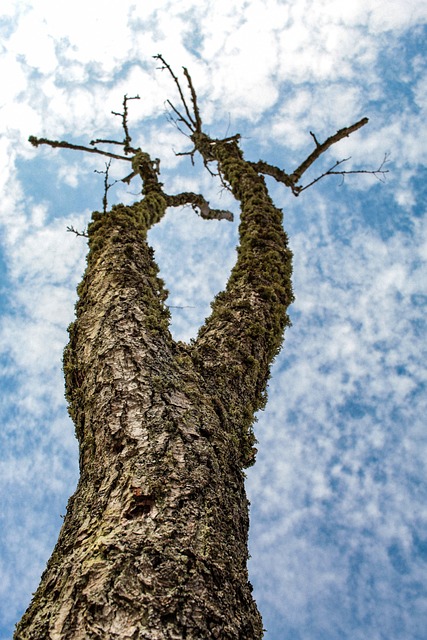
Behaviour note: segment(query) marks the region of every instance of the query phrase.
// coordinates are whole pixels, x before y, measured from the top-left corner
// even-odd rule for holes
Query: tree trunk
[[[279,211],[271,202],[263,178],[243,158],[236,141],[215,141],[210,151],[241,206],[240,243],[237,260],[226,289],[213,303],[212,312],[192,346],[175,342],[169,333],[166,294],[146,238],[147,229],[163,216],[169,201],[156,180],[144,179],[144,199],[130,207],[119,205],[106,214],[94,214],[90,227],[88,265],[78,291],[77,318],[70,328],[70,341],[64,356],[66,393],[80,446],[80,481],[70,501],[59,539],[30,606],[13,636],[18,640],[134,639],[254,640],[262,637],[262,621],[252,597],[247,572],[248,503],[245,492],[243,468],[253,463],[255,453],[252,426],[255,411],[264,405],[270,363],[278,352],[287,320],[286,309],[292,300],[290,254]]]

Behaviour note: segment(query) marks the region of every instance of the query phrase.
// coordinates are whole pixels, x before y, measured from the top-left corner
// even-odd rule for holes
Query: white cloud
[[[353,167],[381,161],[385,151],[391,151],[394,171],[381,193],[391,215],[382,219],[384,238],[360,217],[358,201],[367,194],[374,215],[381,201],[370,180],[347,182],[351,189],[310,192],[291,202],[281,187],[271,190],[280,206],[286,205],[295,259],[295,321],[274,371],[269,408],[256,428],[261,441],[258,465],[248,475],[256,519],[252,523],[252,570],[262,608],[299,630],[306,640],[349,634],[352,620],[358,627],[351,638],[375,638],[378,613],[405,626],[407,640],[420,617],[420,605],[405,595],[405,606],[416,608],[412,621],[401,612],[401,586],[394,585],[393,553],[402,553],[413,580],[420,579],[420,569],[412,558],[414,531],[426,514],[416,483],[423,473],[423,404],[418,394],[424,377],[422,307],[413,302],[425,295],[423,263],[427,257],[427,233],[424,224],[409,217],[419,203],[418,170],[426,160],[421,130],[425,120],[426,89],[423,58],[419,53],[398,68],[400,84],[392,87],[382,71],[402,50],[400,36],[411,37],[427,15],[426,1],[301,0],[297,2],[225,0],[214,2],[160,0],[151,6],[128,1],[107,9],[99,0],[90,3],[2,2],[2,15],[12,17],[2,31],[2,72],[0,161],[2,242],[10,291],[0,325],[1,368],[8,386],[1,403],[11,455],[0,471],[4,488],[15,479],[20,488],[7,513],[16,541],[7,539],[12,559],[5,569],[7,615],[33,591],[60,524],[46,517],[52,506],[40,504],[45,491],[56,505],[64,504],[75,479],[77,458],[72,426],[65,416],[60,358],[75,298],[74,288],[84,268],[85,242],[65,233],[67,223],[83,229],[87,222],[91,171],[103,168],[103,158],[29,147],[28,134],[89,141],[93,137],[122,136],[119,118],[111,117],[111,110],[120,111],[124,93],[142,96],[129,106],[134,142],[162,159],[164,187],[172,193],[185,189],[203,192],[217,207],[231,207],[230,198],[207,174],[188,173],[189,162],[173,154],[189,148],[188,140],[160,118],[166,97],[179,105],[172,79],[149,57],[161,51],[179,75],[181,64],[190,67],[203,114],[214,135],[244,134],[244,147],[289,170],[312,149],[311,129],[322,139],[367,113],[370,125],[341,143],[328,158],[352,156]],[[189,308],[173,310],[175,334],[188,339],[208,312],[211,296],[222,286],[235,257],[236,225],[198,220],[192,211],[173,211],[151,234],[172,305]],[[135,183],[116,187],[115,198],[134,201],[140,188]],[[123,167],[116,164],[111,175],[121,177]],[[266,637],[283,638],[282,627]],[[17,552],[30,539],[27,555]],[[62,197],[76,198],[65,209]],[[50,179],[43,175],[51,158]],[[395,637],[391,621],[387,636]]]
[[[0,91],[0,107],[4,110],[5,103],[8,102],[9,96],[16,96],[26,89],[26,75],[22,68],[22,64],[16,60],[15,54],[11,52],[5,52],[0,59],[0,72],[3,82]],[[7,126],[7,121],[5,122],[2,117],[3,122],[2,123],[3,127]]]
[[[55,52],[55,42],[49,31],[47,23],[43,20],[35,21],[32,13],[29,13],[22,17],[19,23],[19,27],[11,37],[8,42],[8,47],[10,52],[20,58],[22,57],[25,64],[30,67],[35,69],[44,74],[50,73],[55,70],[57,63],[57,58]]]

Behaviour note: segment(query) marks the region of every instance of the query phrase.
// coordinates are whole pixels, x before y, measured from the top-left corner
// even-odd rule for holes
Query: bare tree
[[[87,147],[31,137],[32,144],[81,150],[131,162],[132,171],[124,180],[139,176],[143,182],[142,199],[130,206],[120,204],[93,215],[87,231],[89,246],[86,271],[78,290],[77,318],[69,328],[70,339],[64,354],[66,394],[80,447],[80,481],[71,499],[59,538],[30,606],[17,627],[15,639],[192,639],[249,640],[262,638],[263,629],[247,574],[248,505],[244,485],[244,468],[254,463],[256,450],[252,426],[255,412],[265,405],[270,364],[280,348],[293,296],[291,282],[292,256],[282,224],[282,212],[272,203],[262,174],[271,175],[297,195],[305,188],[299,184],[304,173],[330,146],[368,123],[365,118],[319,143],[313,134],[315,149],[295,171],[288,173],[267,163],[246,161],[239,146],[239,135],[215,140],[204,133],[192,79],[184,67],[190,100],[163,56],[156,56],[177,86],[182,105],[169,104],[175,124],[189,136],[193,147],[186,155],[200,154],[208,170],[216,172],[241,206],[238,257],[225,289],[212,303],[212,312],[192,345],[175,342],[170,335],[166,293],[146,238],[148,229],[163,217],[168,207],[190,203],[203,218],[232,219],[230,212],[212,209],[202,195],[191,193],[167,195],[159,179],[159,160],[132,146],[127,119],[127,96],[121,116],[125,134],[124,141],[95,140]],[[124,155],[103,151],[97,144],[120,144]],[[105,198],[109,187],[106,169]],[[323,175],[338,172],[335,166]]]

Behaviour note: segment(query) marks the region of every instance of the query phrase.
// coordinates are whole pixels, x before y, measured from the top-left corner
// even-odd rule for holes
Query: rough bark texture
[[[176,344],[169,333],[166,294],[145,236],[148,228],[162,217],[169,201],[156,179],[138,168],[144,180],[143,200],[129,207],[118,205],[106,214],[95,214],[88,231],[90,247],[86,272],[78,291],[77,318],[70,328],[70,341],[64,356],[66,392],[80,447],[81,480],[69,504],[59,539],[30,607],[17,627],[15,639],[123,639],[254,640],[262,637],[262,621],[252,597],[247,572],[248,503],[245,493],[243,468],[254,462],[253,413],[263,405],[271,361],[279,350],[287,317],[286,308],[292,301],[290,253],[282,226],[281,211],[274,207],[261,175],[243,158],[236,140],[210,141],[206,138],[194,142],[202,153],[209,142],[209,158],[217,161],[221,174],[241,203],[240,243],[238,258],[225,291],[214,300],[211,313],[193,345]]]

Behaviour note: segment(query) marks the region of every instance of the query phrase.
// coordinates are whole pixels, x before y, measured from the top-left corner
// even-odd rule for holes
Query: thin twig
[[[73,233],[78,237],[84,237],[88,238],[89,237],[86,231],[80,232],[77,230],[72,226],[67,226],[66,230]]]
[[[95,173],[101,174],[105,174],[104,183],[103,207],[103,212],[106,213],[108,206],[108,202],[107,198],[108,190],[118,182],[123,180],[116,180],[109,184],[108,181],[109,171],[111,164],[111,160],[107,163],[105,163],[106,169],[105,171],[94,170]]]
[[[335,171],[334,169],[350,159],[350,157],[335,162],[335,164],[328,170],[321,175],[316,178],[308,184],[299,188],[299,193],[294,195],[297,195],[319,181],[323,178],[329,175],[339,175],[343,176],[353,174],[368,174],[372,175],[382,182],[385,182],[378,176],[382,176],[389,172],[389,170],[385,170],[382,168],[387,161],[388,155],[386,154],[383,161],[377,170],[366,170],[366,169],[342,171]]]
[[[173,104],[169,99],[165,101],[168,104],[178,117],[178,121],[182,122],[188,127],[190,131],[193,131],[193,128],[191,124],[190,124]]]
[[[197,130],[197,126],[196,122],[193,118],[188,107],[180,84],[178,79],[173,72],[169,64],[165,60],[161,54],[157,54],[152,58],[160,60],[163,65],[163,69],[166,68],[169,72],[173,79],[178,90],[181,100],[183,106],[187,115],[189,122],[178,112],[169,100],[167,101],[180,118],[188,127],[192,131]]]
[[[313,139],[316,145],[316,147],[319,147],[320,145],[315,135],[311,130],[310,132],[309,132]]]
[[[124,130],[125,136],[123,143],[124,149],[125,154],[134,153],[134,151],[130,145],[132,139],[129,133],[127,119],[128,115],[128,111],[127,102],[130,100],[139,100],[141,96],[137,95],[132,97],[128,97],[125,93],[123,101],[123,113],[120,113],[113,111],[111,113],[118,116],[122,117],[122,126]]]

